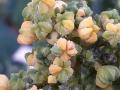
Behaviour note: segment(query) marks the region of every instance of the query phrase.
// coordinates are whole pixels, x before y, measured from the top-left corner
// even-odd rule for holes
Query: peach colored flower
[[[55,75],[59,74],[62,69],[60,66],[56,65],[52,65],[54,64],[50,65],[49,70],[50,74]]]
[[[60,38],[57,42],[57,46],[63,50],[63,54],[61,56],[62,59],[65,60],[70,60],[71,57],[76,55],[78,53],[76,49],[75,45],[72,41],[68,41],[64,38]]]

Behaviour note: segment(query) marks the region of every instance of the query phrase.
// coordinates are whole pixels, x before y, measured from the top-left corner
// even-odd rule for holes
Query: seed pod
[[[4,75],[0,75],[0,90],[8,90],[8,82],[9,82],[7,77]]]

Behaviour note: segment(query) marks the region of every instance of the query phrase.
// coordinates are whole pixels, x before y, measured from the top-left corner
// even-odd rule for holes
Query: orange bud
[[[41,0],[50,7],[54,7],[55,3],[55,0]]]
[[[34,54],[30,54],[29,56],[28,54],[27,60],[27,64],[31,66],[34,65],[36,61],[34,59]]]
[[[80,23],[79,28],[88,28],[93,26],[94,24],[92,17],[87,17],[89,18],[86,18],[82,21]]]
[[[66,50],[67,40],[63,38],[60,38],[57,42],[57,46],[61,48],[62,50]]]
[[[8,90],[8,82],[9,82],[7,77],[4,75],[0,75],[0,90]]]
[[[28,45],[32,44],[36,39],[36,38],[26,36],[22,34],[18,35],[17,41],[19,44]]]
[[[79,36],[82,40],[84,40],[88,39],[91,35],[93,31],[93,29],[91,28],[82,28],[84,29],[80,29],[78,30]]]
[[[21,31],[26,32],[31,32],[32,24],[32,22],[30,21],[24,21],[21,26]]]
[[[49,70],[50,74],[56,75],[57,74],[63,69],[57,65],[50,65]]]
[[[90,38],[86,40],[86,43],[92,44],[96,42],[97,40],[97,34],[93,32]]]
[[[65,61],[67,61],[71,59],[71,57],[66,53],[64,53],[60,58]]]

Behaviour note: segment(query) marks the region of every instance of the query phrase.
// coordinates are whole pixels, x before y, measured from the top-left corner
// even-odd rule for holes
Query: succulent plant
[[[32,45],[33,47],[31,52],[26,53],[25,57],[27,62],[28,67],[27,71],[22,71],[13,75],[12,73],[9,81],[9,85],[7,86],[8,81],[7,80],[0,81],[2,83],[6,82],[6,85],[2,85],[0,84],[0,88],[10,88],[8,90],[116,90],[118,87],[115,82],[120,82],[119,77],[120,79],[120,59],[119,61],[120,55],[120,50],[119,46],[120,40],[120,35],[119,31],[120,25],[120,16],[117,9],[106,11],[104,11],[94,17],[92,14],[93,12],[84,0],[79,2],[75,0],[69,0],[65,2],[60,0],[32,0],[23,10],[23,14],[24,20],[19,32],[20,32],[18,38],[18,42],[23,45]],[[0,80],[1,78],[3,76],[0,76]]]

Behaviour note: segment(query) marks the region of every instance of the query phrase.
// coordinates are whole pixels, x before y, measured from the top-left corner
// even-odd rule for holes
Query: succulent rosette
[[[120,17],[117,10],[113,9],[114,10],[106,11],[102,12],[100,18],[101,16],[101,21],[103,24],[103,28],[104,26],[105,32],[103,34],[103,38],[109,42],[112,47],[116,47],[119,42],[120,42],[119,39],[120,37],[119,32],[120,22],[119,24],[120,20],[119,22],[120,18]]]
[[[109,86],[110,85],[112,85],[112,82],[116,80],[120,77],[120,71],[117,67],[108,65],[104,66],[101,66],[101,67],[97,69],[96,81],[96,85],[97,85],[102,88],[105,88]]]
[[[56,57],[54,61],[53,60],[53,64],[50,65],[49,70],[50,74],[51,74],[48,78],[48,83],[52,83],[50,84],[54,83],[58,83],[56,82],[58,81],[62,83],[68,82],[66,81],[70,79],[69,78],[72,76],[73,72],[73,69],[71,67],[71,62],[69,61],[65,61],[57,57]],[[53,79],[55,80],[50,80]]]
[[[19,43],[25,45],[29,45],[33,43],[33,42],[37,40],[36,36],[32,29],[32,22],[30,21],[24,21],[21,27],[20,32],[20,33],[17,40],[18,42]]]
[[[97,33],[98,33],[100,29],[94,22],[92,17],[88,17],[84,19],[80,22],[78,30],[79,35],[80,39],[86,43],[90,44],[94,44],[98,39]]]
[[[51,52],[57,56],[59,56],[64,60],[70,60],[71,58],[71,57],[75,56],[78,52],[75,46],[74,42],[68,40],[68,42],[65,38],[62,38],[58,39],[58,40],[55,45],[51,48]]]
[[[66,12],[63,14],[58,13],[56,18],[56,22],[58,22],[54,25],[56,26],[54,27],[57,32],[61,35],[64,36],[70,34],[74,29],[74,13],[72,12]]]

